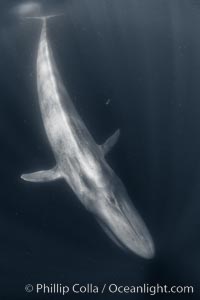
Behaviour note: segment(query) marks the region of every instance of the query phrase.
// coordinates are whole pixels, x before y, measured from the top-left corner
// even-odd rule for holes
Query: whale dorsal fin
[[[61,176],[57,167],[57,166],[53,168],[54,169],[40,171],[32,173],[27,174],[23,174],[21,177],[23,180],[33,182],[46,182],[53,181],[57,179],[61,178]]]
[[[114,134],[106,140],[106,141],[101,147],[102,150],[105,156],[111,149],[112,149],[118,140],[120,134],[120,130],[118,130],[120,129],[116,130]]]

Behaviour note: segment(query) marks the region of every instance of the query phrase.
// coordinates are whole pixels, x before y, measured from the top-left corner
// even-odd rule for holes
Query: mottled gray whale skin
[[[36,182],[46,182],[62,178],[68,183],[81,202],[96,218],[98,222],[111,239],[119,246],[137,254],[145,258],[152,258],[154,255],[154,245],[150,234],[144,223],[131,202],[124,186],[122,182],[106,162],[105,157],[106,153],[113,147],[117,140],[119,135],[119,129],[102,146],[97,145],[78,114],[73,104],[67,91],[64,86],[57,70],[47,36],[46,21],[47,17],[41,17],[43,24],[39,44],[37,60],[37,85],[40,107],[45,130],[56,160],[56,165],[53,169],[22,175],[21,178],[27,181]]]

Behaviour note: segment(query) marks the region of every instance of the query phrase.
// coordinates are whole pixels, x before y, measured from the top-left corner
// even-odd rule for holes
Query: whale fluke
[[[50,15],[38,16],[32,16],[22,17],[25,19],[29,19],[44,20],[42,21],[49,19],[57,17],[64,16],[64,14],[52,14],[54,15]]]
[[[33,182],[47,182],[56,180],[60,178],[61,178],[61,176],[59,172],[57,167],[54,168],[49,170],[45,170],[32,173],[27,174],[23,174],[21,177],[23,180]]]

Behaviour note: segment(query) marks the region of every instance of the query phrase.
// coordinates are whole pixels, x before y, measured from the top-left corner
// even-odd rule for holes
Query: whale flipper
[[[120,133],[120,129],[119,129],[117,130],[116,130],[112,136],[107,139],[105,143],[101,146],[101,148],[105,156],[111,149],[112,149],[118,140]]]
[[[40,171],[32,173],[27,174],[23,174],[21,177],[23,180],[33,182],[46,182],[53,181],[57,179],[61,178],[61,176],[57,167],[54,168],[49,170]]]

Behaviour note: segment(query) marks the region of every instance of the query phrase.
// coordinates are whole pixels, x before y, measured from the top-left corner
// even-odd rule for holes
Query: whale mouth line
[[[105,222],[101,221],[102,220],[97,219],[97,221],[101,227],[106,233],[109,237],[116,245],[124,250],[127,249],[119,239],[119,238],[116,237],[116,235],[114,235],[112,231],[107,227],[109,226],[106,226]]]

